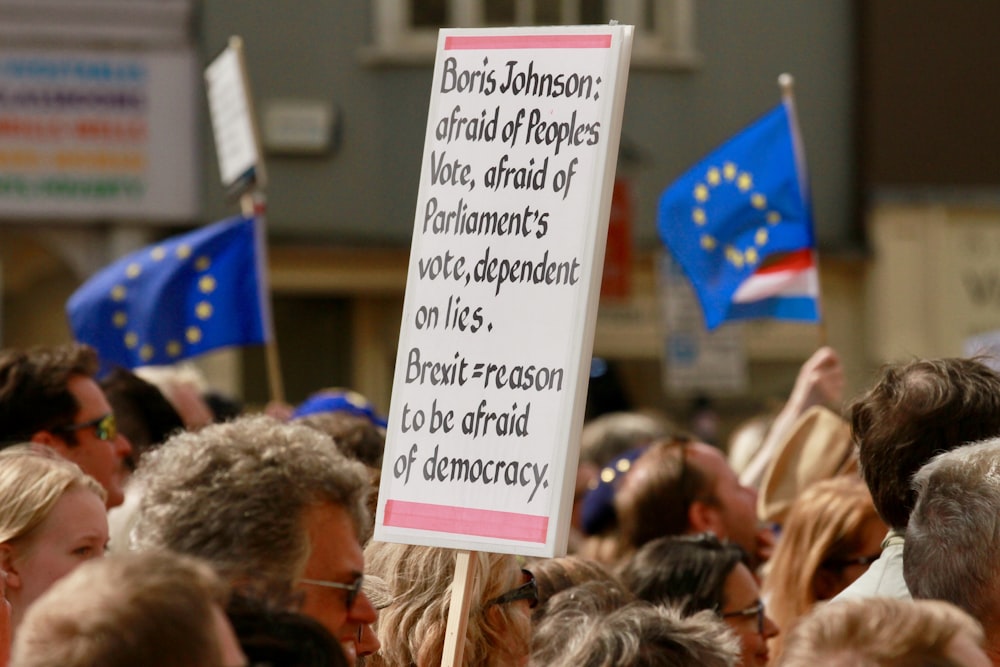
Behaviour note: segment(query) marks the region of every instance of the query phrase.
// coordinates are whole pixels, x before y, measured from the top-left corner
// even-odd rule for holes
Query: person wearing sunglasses
[[[38,347],[25,350],[11,349],[0,351],[0,448],[27,441],[47,446],[61,456],[75,463],[104,487],[107,495],[106,504],[109,509],[123,503],[125,475],[123,460],[131,453],[131,444],[118,430],[112,409],[105,395],[94,379],[98,369],[98,358],[93,348],[78,343],[52,347]]]
[[[767,614],[757,582],[747,565],[749,559],[739,546],[719,541],[712,533],[659,538],[645,544],[625,564],[619,572],[623,582],[639,599],[658,604],[679,606],[686,615],[710,609],[724,621],[739,639],[741,647],[741,666],[746,667],[765,667],[769,661],[768,641],[779,634],[779,629]]]
[[[818,602],[832,599],[865,572],[881,553],[881,544],[888,528],[877,514],[868,488],[858,476],[842,475],[810,485],[794,501],[786,518],[778,544],[762,587],[772,616],[780,627],[791,627]],[[784,636],[779,636],[772,642],[771,651],[775,658],[781,655]]]
[[[394,600],[381,613],[376,627],[382,649],[366,659],[366,666],[377,667],[441,665],[455,568],[455,551],[449,549],[372,541],[366,548],[365,556],[369,571],[384,579]],[[532,574],[520,568],[514,555],[474,551],[477,573],[469,593],[472,600],[467,626],[463,665],[481,667],[502,667],[523,664],[530,655],[531,610],[538,603],[538,590]]]
[[[376,639],[364,634],[364,628],[376,620],[377,613],[363,589],[365,564],[361,545],[372,531],[366,503],[370,488],[364,466],[341,455],[331,437],[305,425],[281,422],[263,415],[249,415],[193,432],[183,431],[146,455],[136,474],[136,482],[145,488],[132,534],[132,547],[139,549],[165,549],[203,558],[242,593],[263,595],[290,610],[298,611],[320,622],[339,642],[350,665],[360,656],[379,647]]]

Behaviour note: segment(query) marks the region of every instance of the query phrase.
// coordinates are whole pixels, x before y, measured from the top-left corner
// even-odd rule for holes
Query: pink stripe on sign
[[[515,513],[393,500],[387,500],[384,514],[384,525],[401,528],[407,528],[454,534],[544,543],[547,535],[548,517]]]
[[[454,36],[446,37],[444,50],[534,49],[571,49],[594,48],[610,48],[612,38],[611,34],[540,35],[492,36]]]

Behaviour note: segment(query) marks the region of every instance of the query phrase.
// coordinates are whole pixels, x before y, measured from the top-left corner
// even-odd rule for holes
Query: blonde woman
[[[11,605],[11,626],[14,633],[30,605],[55,582],[86,561],[103,556],[108,542],[108,528],[105,505],[106,492],[96,480],[83,473],[77,465],[48,452],[27,446],[14,446],[0,452],[0,545],[0,567],[6,574],[6,596]]]
[[[368,667],[428,667],[441,665],[455,568],[455,551],[441,548],[372,541],[365,550],[366,571],[385,579],[393,599],[393,603],[381,611],[377,625],[381,651],[365,659]],[[476,572],[470,594],[472,600],[465,639],[463,665],[481,667],[502,667],[524,664],[529,656],[531,627],[530,610],[537,602],[537,591],[531,574],[521,570],[514,555],[474,552],[472,558],[477,559]]]
[[[764,596],[768,603],[768,610],[780,627],[791,628],[797,619],[809,612],[816,602],[831,599],[862,574],[881,552],[881,543],[889,530],[875,511],[870,493],[861,479],[850,474],[814,483],[801,493],[790,509],[763,585]],[[772,641],[772,654],[780,655],[782,636]]]

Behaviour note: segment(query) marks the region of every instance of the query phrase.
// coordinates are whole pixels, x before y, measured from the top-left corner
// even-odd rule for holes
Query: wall
[[[370,3],[365,0],[298,0],[293,4],[271,0],[203,0],[197,20],[201,66],[215,56],[233,33],[243,36],[257,111],[270,100],[297,98],[330,101],[341,111],[342,137],[336,152],[316,157],[267,156],[270,181],[268,191],[273,275],[279,304],[277,327],[286,369],[308,369],[306,376],[287,383],[289,399],[300,400],[306,392],[325,384],[352,383],[387,408],[392,348],[397,334],[400,288],[376,284],[382,274],[403,271],[411,234],[432,66],[373,67],[362,64],[361,51],[370,41]],[[696,40],[701,65],[692,71],[632,69],[622,138],[640,157],[628,170],[636,198],[635,244],[642,253],[658,249],[653,212],[662,189],[698,158],[779,101],[777,76],[784,71],[795,75],[799,113],[810,166],[819,236],[824,252],[857,243],[851,187],[852,2],[845,0],[808,3],[791,0],[749,4],[732,0],[704,0],[696,4]],[[82,273],[64,265],[54,274],[5,286],[5,345],[24,345],[65,337],[63,305]],[[780,397],[790,387],[798,365],[820,340],[812,327],[750,327],[753,392]],[[652,286],[639,276],[635,298],[642,316],[623,334],[613,326],[598,335],[598,351],[628,359],[632,369],[629,380],[642,402],[659,400],[657,318],[648,307]],[[829,263],[823,263],[828,309],[838,314],[830,329],[829,342],[841,348],[856,385],[865,377],[864,354],[857,344],[861,271],[855,266],[842,270],[842,283],[828,281]],[[202,221],[218,219],[236,211],[219,188],[214,149],[201,90]],[[352,245],[394,250],[401,254],[389,264],[350,262],[343,249]],[[247,397],[262,401],[262,362],[252,352],[245,354]],[[303,266],[302,256],[277,253],[280,246],[322,250],[313,277],[287,278]],[[298,345],[299,321],[317,308],[329,310],[309,330],[309,344]],[[5,276],[13,265],[10,237],[0,229]],[[328,331],[339,322],[351,330],[350,350]],[[100,253],[87,253],[96,266],[105,263]]]
[[[294,10],[275,0],[207,0],[203,3],[201,40],[206,61],[217,54],[231,34],[243,35],[257,109],[276,97],[329,100],[341,108],[343,124],[342,144],[335,154],[322,157],[268,157],[270,220],[275,237],[408,246],[410,239],[432,67],[372,67],[361,64],[360,51],[372,40],[368,1],[297,0]],[[851,195],[851,3],[845,0],[806,3],[794,0],[748,3],[731,0],[712,0],[696,4],[697,45],[702,63],[695,71],[632,70],[626,105],[622,141],[637,148],[641,161],[634,169],[638,217],[635,234],[639,246],[656,245],[654,215],[657,198],[664,187],[701,156],[779,101],[778,74],[788,71],[795,76],[801,123],[812,176],[819,240],[826,246],[837,247],[857,242]],[[204,146],[207,180],[205,203],[208,218],[219,218],[228,211],[219,188],[211,139]]]
[[[870,316],[867,348],[876,361],[903,359],[915,356],[960,356],[965,354],[965,339],[1000,329],[1000,208],[995,204],[893,204],[874,206],[870,226],[876,261],[868,284]]]

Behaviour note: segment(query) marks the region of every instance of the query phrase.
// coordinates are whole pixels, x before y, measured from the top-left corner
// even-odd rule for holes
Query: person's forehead
[[[42,533],[55,534],[68,541],[88,537],[92,537],[102,542],[108,539],[108,525],[105,505],[98,495],[88,488],[75,487],[67,490],[53,507],[42,526]]]
[[[686,445],[688,460],[698,467],[700,471],[713,480],[721,480],[730,477],[735,478],[735,474],[732,470],[723,454],[716,448],[705,443],[694,442]]]
[[[748,568],[741,563],[737,563],[727,577],[724,587],[727,604],[739,608],[745,608],[755,603],[760,597],[759,588]]]
[[[67,382],[67,389],[76,399],[79,413],[83,418],[97,417],[112,411],[111,407],[99,385],[92,378],[81,375],[72,375]]]
[[[315,577],[321,572],[329,577],[342,576],[362,573],[364,568],[364,556],[349,512],[342,506],[329,503],[319,503],[306,510],[305,523],[310,543],[310,551],[305,568]]]

